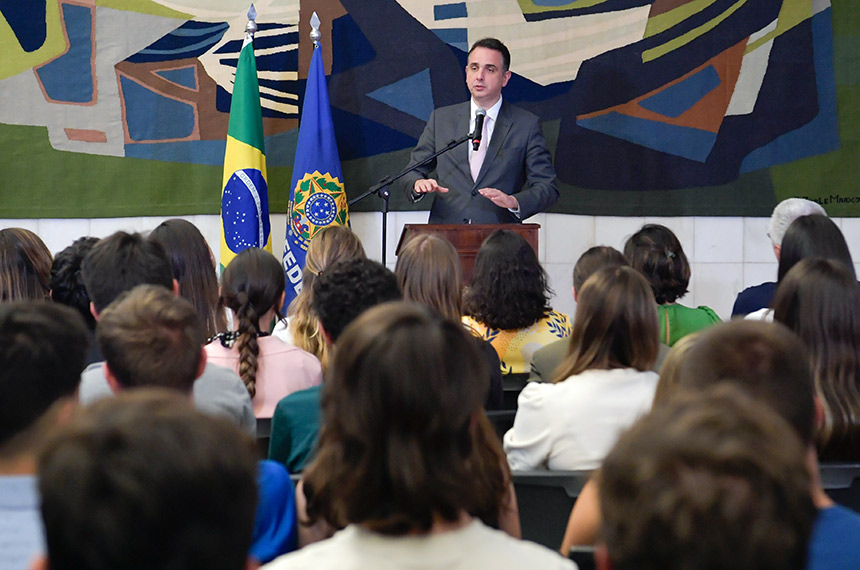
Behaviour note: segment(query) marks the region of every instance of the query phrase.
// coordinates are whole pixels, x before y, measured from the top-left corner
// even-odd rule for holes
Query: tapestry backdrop
[[[308,21],[314,9],[320,14],[332,111],[347,194],[352,197],[403,167],[433,108],[467,100],[463,71],[469,43],[486,36],[500,37],[511,49],[513,78],[503,92],[506,99],[539,115],[554,156],[562,193],[554,212],[600,215],[694,215],[767,216],[776,200],[796,194],[821,201],[833,216],[860,216],[860,9],[850,0],[264,0],[256,3],[258,27],[255,46],[263,110],[271,212],[286,212],[299,116],[312,47]],[[247,0],[1,0],[0,17],[0,217],[103,217],[218,213],[232,83],[248,10]],[[411,209],[399,187],[392,189],[392,209]],[[381,201],[374,196],[352,207],[353,211],[380,209]]]

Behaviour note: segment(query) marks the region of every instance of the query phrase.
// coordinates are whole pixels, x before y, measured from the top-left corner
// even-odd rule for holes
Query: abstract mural
[[[310,50],[308,18],[315,9],[321,16],[331,103],[347,193],[352,197],[404,165],[433,108],[466,100],[463,72],[469,43],[486,36],[498,36],[511,48],[513,76],[503,96],[540,116],[555,159],[562,196],[554,212],[609,215],[767,215],[775,201],[794,194],[820,200],[832,215],[860,216],[860,15],[845,0],[265,0],[256,3],[259,29],[255,46],[264,118],[272,212],[285,211]],[[246,18],[246,0],[2,0],[0,10],[0,217],[98,217],[217,213],[232,81]],[[393,209],[411,209],[401,192],[392,193]],[[364,200],[356,209],[378,209],[374,200]]]

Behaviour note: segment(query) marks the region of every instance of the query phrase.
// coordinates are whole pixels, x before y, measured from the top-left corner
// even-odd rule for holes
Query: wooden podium
[[[472,275],[478,250],[485,239],[494,231],[498,229],[506,229],[518,233],[529,243],[537,255],[538,251],[538,236],[539,224],[406,224],[404,228],[397,246],[395,254],[399,255],[402,246],[415,235],[426,233],[437,234],[444,237],[450,241],[458,252],[460,257],[464,282],[468,282]]]

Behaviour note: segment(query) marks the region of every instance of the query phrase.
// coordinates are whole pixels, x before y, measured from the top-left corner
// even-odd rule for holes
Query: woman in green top
[[[690,268],[687,258],[677,237],[669,228],[658,224],[646,224],[628,239],[624,248],[624,254],[631,265],[645,276],[650,284],[657,303],[661,342],[671,346],[686,335],[706,328],[722,321],[711,308],[704,306],[693,308],[682,305],[676,302],[687,293],[690,276]]]

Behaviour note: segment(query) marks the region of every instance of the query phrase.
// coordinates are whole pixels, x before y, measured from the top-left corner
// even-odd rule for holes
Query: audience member
[[[255,415],[259,418],[271,418],[278,401],[290,394],[322,383],[320,361],[312,355],[269,334],[276,319],[281,319],[280,309],[284,301],[285,274],[281,265],[272,254],[262,249],[247,248],[232,259],[222,275],[220,306],[231,310],[236,330],[219,334],[205,349],[211,362],[233,369],[240,376],[252,398]]]
[[[36,301],[0,303],[0,568],[7,570],[22,570],[27,568],[34,557],[44,551],[44,538],[38,509],[40,503],[35,475],[36,452],[44,440],[46,430],[56,423],[67,407],[74,404],[74,399],[84,365],[88,336],[82,319],[71,309],[61,305]]]
[[[142,284],[158,285],[178,293],[178,284],[174,279],[170,261],[161,245],[155,241],[146,240],[138,233],[117,232],[98,242],[84,259],[82,266],[82,276],[91,300],[91,309],[97,321],[101,312],[122,293]],[[250,397],[241,380],[235,373],[223,367],[207,364],[201,376],[193,383],[194,404],[203,411],[227,416],[250,433],[256,433],[256,423]],[[100,398],[112,395],[102,363],[93,363],[85,370],[81,378],[80,399],[85,404]]]
[[[364,311],[376,305],[402,297],[394,274],[379,263],[362,257],[355,257],[336,262],[316,278],[313,290],[313,311],[318,317],[323,336],[329,344],[335,344],[342,330]],[[273,416],[269,452],[269,458],[283,463],[291,473],[301,472],[315,448],[320,426],[320,399],[322,384],[289,395],[278,403]]]
[[[315,235],[311,240],[306,255],[302,278],[301,290],[287,309],[287,318],[278,322],[272,334],[316,356],[320,361],[323,371],[327,368],[329,357],[329,344],[325,342],[319,330],[319,321],[312,308],[313,287],[319,274],[339,260],[366,257],[364,249],[358,237],[350,228],[343,226],[328,226]]]
[[[514,425],[504,436],[504,446],[511,468],[516,471],[543,467],[555,470],[584,470],[597,468],[621,431],[650,408],[658,378],[652,369],[657,353],[657,319],[653,294],[645,278],[631,267],[603,268],[585,281],[579,296],[569,354],[560,367],[556,383],[529,383],[520,394]]]
[[[719,386],[692,398],[681,398],[653,411],[624,434],[606,458],[600,472],[600,500],[602,515],[602,544],[594,555],[599,570],[686,570],[690,569],[803,570],[806,566],[809,539],[815,518],[815,508],[809,494],[810,477],[803,459],[802,445],[785,420],[735,386]]]
[[[452,568],[575,568],[571,562],[535,544],[519,541],[486,526],[474,515],[497,511],[508,495],[500,469],[492,479],[482,467],[488,465],[478,456],[482,434],[475,420],[479,417],[488,386],[473,379],[486,378],[485,361],[460,325],[444,319],[417,304],[393,303],[369,310],[344,330],[338,341],[323,400],[325,422],[318,455],[304,477],[310,517],[344,529],[329,539],[276,560],[268,567],[274,570],[293,568]]]
[[[852,259],[843,235],[838,227],[832,220],[825,216],[817,215],[808,215],[797,218],[789,227],[785,234],[780,252],[777,286],[794,266],[800,261],[807,258],[816,257],[835,260],[844,263],[853,275],[855,271]],[[772,306],[749,314],[746,318],[760,320],[772,320],[773,316]]]
[[[170,259],[174,278],[179,283],[179,295],[190,301],[195,308],[202,322],[205,338],[212,338],[217,332],[226,330],[227,326],[223,310],[218,308],[218,280],[213,253],[203,236],[195,225],[181,218],[173,218],[162,223],[149,233],[148,239],[161,244]]]
[[[405,243],[398,254],[395,272],[405,300],[418,303],[435,310],[444,317],[455,322],[461,322],[463,316],[462,283],[462,270],[459,256],[453,245],[446,238],[433,234],[418,234]],[[500,409],[503,404],[503,390],[499,357],[491,344],[476,337],[477,343],[489,364],[490,388],[485,405],[486,409]]]
[[[52,257],[50,252],[42,241],[34,232],[21,228],[0,228],[0,302],[20,300],[44,300],[50,298],[50,276]]]
[[[569,337],[572,331],[568,315],[552,310],[548,302],[551,294],[546,274],[531,246],[516,232],[501,229],[493,232],[482,244],[476,258],[474,272],[465,297],[465,322],[493,345],[499,355],[502,374],[528,372],[533,354],[536,350],[556,340]]]
[[[822,488],[814,439],[816,429],[824,423],[821,405],[814,393],[814,385],[806,349],[800,339],[781,324],[736,320],[708,330],[690,351],[680,370],[680,389],[692,391],[706,389],[719,382],[733,384],[775,409],[794,429],[806,447],[806,461],[811,479],[810,493],[815,505],[819,510],[810,545],[808,570],[848,570],[860,567],[860,515],[844,507],[835,505]]]
[[[573,295],[574,301],[578,301],[578,293],[587,278],[603,267],[615,267],[628,265],[627,261],[621,252],[611,247],[605,246],[594,246],[583,253],[577,261],[573,270]],[[551,343],[535,352],[532,358],[529,381],[548,382],[552,380],[557,369],[567,355],[570,343],[570,338],[564,338]],[[668,346],[661,343],[658,346],[658,356],[653,367],[656,372],[668,352]]]
[[[96,570],[111,569],[139,570],[214,568],[240,570],[250,567],[248,558],[257,496],[255,481],[256,461],[253,442],[225,420],[195,412],[186,399],[168,393],[144,390],[97,402],[72,419],[46,448],[39,458],[39,479],[48,558],[35,568],[58,570]]]
[[[782,279],[773,302],[775,320],[784,324],[796,333],[807,347],[817,396],[823,407],[824,419],[816,438],[820,459],[824,461],[860,461],[860,287],[853,273],[841,262],[819,258],[807,258],[796,264]]]
[[[690,266],[679,240],[669,228],[656,224],[646,224],[628,239],[624,248],[624,254],[632,267],[639,271],[648,279],[658,306],[659,340],[670,347],[686,335],[708,327],[721,321],[711,308],[704,306],[693,308],[682,305],[676,302],[687,293],[690,276]]]
[[[50,293],[53,301],[72,307],[82,316],[90,332],[90,346],[85,363],[89,364],[103,360],[95,339],[96,321],[90,309],[90,299],[81,275],[81,265],[85,256],[99,240],[94,237],[80,237],[54,257],[50,273]]]
[[[573,546],[592,546],[596,541],[601,521],[597,482],[599,470],[594,472],[585,484],[576,499],[570,515],[560,551],[563,555],[567,555]],[[669,351],[660,369],[660,373],[652,404],[652,410],[670,401],[678,390],[680,366],[689,351],[701,337],[701,332],[688,334],[678,341]]]
[[[817,203],[801,198],[790,198],[780,202],[774,209],[768,224],[767,234],[771,241],[775,257],[779,261],[782,242],[784,236],[791,223],[800,216],[815,214],[826,215],[825,209]],[[767,282],[744,289],[737,295],[732,311],[732,317],[741,316],[769,307],[776,290],[777,282]]]

